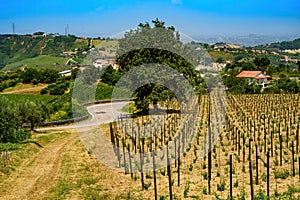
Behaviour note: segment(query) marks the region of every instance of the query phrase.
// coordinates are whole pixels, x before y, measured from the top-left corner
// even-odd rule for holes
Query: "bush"
[[[222,184],[217,184],[217,190],[220,191],[224,191],[225,189],[225,181],[224,180],[220,183]]]
[[[50,91],[49,94],[52,95],[63,95],[65,91],[63,88],[53,88],[48,91]]]
[[[1,83],[0,86],[0,92],[1,92],[9,86],[5,83]]]
[[[43,95],[48,94],[48,92],[46,88],[42,88],[44,89],[41,89],[40,94]]]
[[[113,86],[107,85],[109,84],[102,83],[100,82],[97,86],[95,97],[96,100],[109,99],[110,99],[113,91]]]
[[[49,92],[50,95],[63,95],[67,89],[68,89],[69,85],[67,82],[61,81],[53,84],[48,85],[47,87],[42,89],[40,92],[40,94],[47,94]]]
[[[281,179],[286,179],[289,175],[289,171],[286,169],[282,169],[284,170],[276,171],[274,172],[275,178],[276,179],[280,178]]]
[[[35,78],[30,82],[34,85],[37,85],[39,81]]]
[[[202,175],[206,181],[207,179],[208,181],[208,173],[207,172],[203,172]]]
[[[13,143],[17,143],[25,140],[31,137],[30,131],[22,129],[21,129],[17,131],[16,131],[12,134],[10,136],[10,140],[9,142]]]
[[[267,195],[266,196],[262,190],[260,188],[258,192],[255,196],[255,200],[268,200],[269,199]]]
[[[189,180],[186,184],[184,191],[184,198],[188,198],[187,197],[189,190],[190,186],[190,183]]]

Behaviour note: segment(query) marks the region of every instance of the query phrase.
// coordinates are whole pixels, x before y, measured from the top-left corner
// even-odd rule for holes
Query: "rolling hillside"
[[[54,68],[54,67],[59,70],[62,70],[68,67],[65,65],[68,59],[68,58],[59,57],[55,56],[46,55],[42,55],[40,56],[39,56],[31,58],[27,58],[23,60],[6,65],[3,69],[4,70],[12,70],[23,66],[35,68]]]
[[[90,39],[80,38],[72,35],[66,36],[59,35],[55,34],[45,35],[22,35],[0,34],[0,69],[7,70],[12,70],[19,67],[23,66],[45,68],[51,68],[55,67],[56,69],[61,70],[66,68],[65,64],[69,57],[74,57],[83,58],[87,55],[84,54],[91,48],[93,44],[99,44],[104,40]]]
[[[283,50],[293,50],[300,49],[300,38],[299,38],[292,41],[286,41],[274,43],[262,45],[259,45],[253,48],[257,49],[264,49],[276,51]]]
[[[67,62],[68,58],[54,56],[48,55],[41,55],[36,57],[24,59],[20,61],[9,64],[4,67],[3,70],[12,70],[21,67],[25,66],[35,68],[54,68],[58,70],[62,70],[68,67],[64,64]]]

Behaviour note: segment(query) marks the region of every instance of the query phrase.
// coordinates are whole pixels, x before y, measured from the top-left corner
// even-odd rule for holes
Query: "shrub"
[[[203,172],[202,175],[206,181],[207,179],[208,181],[208,173],[207,172]]]
[[[145,183],[144,182],[143,187],[146,191],[151,185],[151,182],[147,183]]]
[[[266,196],[262,190],[260,188],[258,192],[255,196],[255,200],[268,200],[269,199],[267,195]]]
[[[217,190],[220,191],[224,191],[225,189],[225,180],[222,180],[221,184],[217,184]]]
[[[189,190],[190,184],[189,180],[186,184],[184,191],[184,198],[188,198],[187,197]]]
[[[286,169],[282,169],[284,170],[279,170],[274,172],[275,178],[276,179],[280,178],[281,179],[286,179],[289,175],[289,171]]]

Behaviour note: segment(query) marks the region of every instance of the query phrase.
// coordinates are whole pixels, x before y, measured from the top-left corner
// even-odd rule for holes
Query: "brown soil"
[[[60,139],[43,147],[43,148],[38,154],[34,156],[30,162],[25,163],[17,170],[6,180],[1,184],[3,188],[8,188],[2,195],[1,199],[31,199],[37,196],[42,194],[55,182],[60,166],[61,156],[67,146],[78,137],[76,133],[73,133],[68,136],[62,139]]]

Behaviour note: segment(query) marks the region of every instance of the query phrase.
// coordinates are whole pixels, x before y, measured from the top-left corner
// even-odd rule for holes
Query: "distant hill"
[[[37,66],[49,65],[49,67],[54,66],[59,66],[66,60],[61,58],[65,57],[72,56],[75,51],[80,53],[89,50],[91,46],[90,41],[92,40],[79,38],[73,35],[65,36],[54,34],[44,35],[46,34],[28,35],[22,35],[2,34],[0,37],[0,69],[13,69],[22,65],[31,64]],[[48,61],[45,63],[40,63],[37,61],[45,61],[45,59]]]
[[[268,44],[278,42],[287,41],[291,41],[300,37],[300,34],[280,35],[266,35],[248,34],[250,35],[230,36],[202,36],[193,36],[194,39],[200,42],[204,43],[213,44],[222,42],[224,43],[228,43],[235,44],[247,47],[252,47],[260,45]]]
[[[287,41],[279,42],[268,44],[255,46],[254,49],[263,49],[276,51],[289,50],[293,50],[300,49],[300,38],[299,38],[292,41]]]
[[[54,56],[48,55],[40,55],[32,58],[28,58],[15,62],[5,65],[2,69],[7,71],[8,70],[13,70],[17,68],[22,67],[39,68],[44,68],[42,69],[51,68],[55,68],[55,69],[60,71],[64,70],[68,67],[66,64],[68,58]]]

